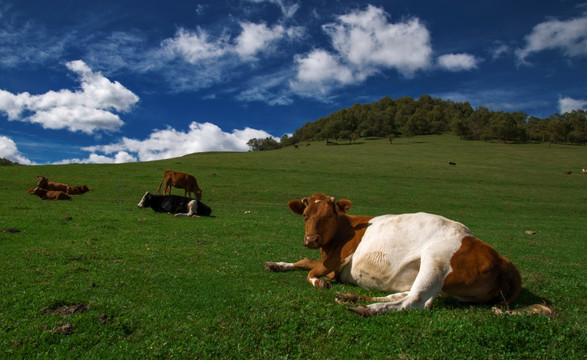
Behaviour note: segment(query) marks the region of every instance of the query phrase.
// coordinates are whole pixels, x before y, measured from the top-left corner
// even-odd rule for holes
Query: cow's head
[[[349,209],[351,205],[351,201],[342,199],[338,201],[333,197],[327,196],[323,194],[315,194],[310,197],[299,200],[292,200],[288,202],[288,206],[293,213],[303,216],[305,221],[305,227],[304,246],[313,249],[321,248],[329,244],[336,234],[339,229],[340,219]]]
[[[39,187],[38,187],[34,188],[32,195],[33,194],[39,196],[45,195],[44,194],[48,191],[44,189]]]
[[[43,176],[37,176],[37,186],[40,187],[44,188],[46,185],[48,181],[48,178]]]
[[[195,197],[196,195],[197,200],[201,200],[202,196],[202,192],[203,194],[202,190],[196,190]]]
[[[149,192],[146,192],[137,206],[140,208],[142,208],[149,207],[152,196]]]

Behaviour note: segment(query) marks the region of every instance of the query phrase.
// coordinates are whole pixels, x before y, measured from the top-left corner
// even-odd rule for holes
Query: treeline
[[[10,161],[9,159],[4,158],[0,158],[0,166],[7,166],[20,165],[19,163]]]
[[[388,137],[390,141],[394,137],[410,137],[416,135],[437,134],[452,132],[463,139],[476,140],[492,140],[510,143],[544,142],[581,144],[587,142],[587,114],[583,109],[569,113],[552,115],[546,118],[530,116],[523,112],[492,111],[482,106],[474,108],[467,102],[455,102],[432,97],[428,95],[423,95],[416,99],[407,96],[394,100],[387,96],[375,102],[364,104],[355,104],[351,107],[340,110],[313,122],[308,122],[294,132],[291,137],[284,135],[279,143],[272,143],[268,148],[282,147],[311,140],[355,141],[360,138],[377,137]],[[252,139],[258,141],[258,150],[262,150],[263,144],[268,139]]]

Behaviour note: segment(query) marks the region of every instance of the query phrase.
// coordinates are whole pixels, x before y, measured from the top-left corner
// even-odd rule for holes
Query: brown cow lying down
[[[366,316],[397,310],[413,308],[422,309],[429,308],[435,298],[440,295],[450,296],[464,302],[479,303],[498,301],[508,304],[514,301],[520,292],[521,278],[516,266],[487,244],[478,239],[462,224],[437,215],[422,213],[376,216],[378,217],[348,215],[351,201],[342,199],[338,201],[322,193],[300,200],[292,200],[287,204],[293,213],[303,216],[305,223],[304,246],[313,249],[320,249],[321,261],[303,259],[295,263],[279,262],[266,262],[265,269],[273,271],[285,271],[298,269],[309,270],[307,279],[315,288],[330,288],[330,283],[325,277],[367,288],[390,292],[388,296],[374,298],[349,294],[337,294],[337,301],[346,303],[361,300],[375,301],[375,304],[349,309],[361,315]]]
[[[66,193],[62,191],[54,191],[43,189],[38,187],[34,189],[33,194],[39,196],[41,200],[72,200],[72,198]]]
[[[82,185],[80,186],[69,186],[67,193],[71,195],[81,195],[89,191],[89,187],[88,189],[87,185]]]
[[[41,176],[37,176],[37,187],[40,188],[48,190],[57,191],[61,191],[65,193],[67,193],[69,186],[65,184],[49,181],[47,177]]]

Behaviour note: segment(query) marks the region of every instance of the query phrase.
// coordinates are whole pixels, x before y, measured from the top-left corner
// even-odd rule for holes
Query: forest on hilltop
[[[476,140],[492,140],[510,143],[544,142],[582,144],[587,142],[587,113],[583,110],[575,110],[569,113],[555,114],[545,118],[530,116],[523,112],[492,111],[482,106],[474,108],[467,102],[455,102],[425,95],[421,95],[417,100],[411,97],[405,96],[395,100],[387,96],[377,101],[364,104],[355,104],[351,107],[342,109],[312,122],[308,122],[294,132],[292,136],[284,135],[279,142],[272,139],[251,139],[248,144],[253,151],[275,149],[311,140],[342,141],[353,142],[360,138],[385,137],[391,140],[395,137],[410,137],[416,135],[438,134],[451,132],[463,139]]]

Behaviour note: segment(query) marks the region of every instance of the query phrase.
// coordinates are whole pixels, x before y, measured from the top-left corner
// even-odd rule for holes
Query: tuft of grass
[[[327,146],[321,142],[310,146],[255,153],[207,153],[160,161],[114,165],[7,166],[0,171],[0,229],[13,228],[21,232],[0,234],[0,354],[6,358],[245,358],[266,359],[385,358],[424,359],[469,358],[516,359],[584,359],[586,346],[585,229],[587,176],[579,175],[587,150],[584,146],[513,145],[460,141],[455,136],[445,135],[396,139],[391,146],[386,140],[370,140],[354,145]],[[468,306],[446,299],[437,299],[431,311],[406,311],[362,319],[334,302],[336,292],[351,292],[373,295],[384,294],[339,283],[322,292],[308,285],[305,272],[271,273],[263,270],[264,261],[293,261],[303,257],[318,258],[318,252],[302,247],[303,220],[288,211],[286,201],[319,192],[353,201],[350,213],[370,215],[424,211],[436,213],[464,223],[479,237],[517,264],[523,279],[523,291],[512,309],[543,302],[556,308],[556,316],[495,316],[489,306]],[[194,174],[204,192],[202,200],[212,208],[212,217],[178,218],[135,207],[145,191],[155,192],[165,169]],[[34,185],[37,174],[72,185],[86,184],[93,190],[68,202],[41,201],[25,192]],[[80,305],[88,309],[66,315],[45,310]],[[68,335],[58,329],[73,329]]]

